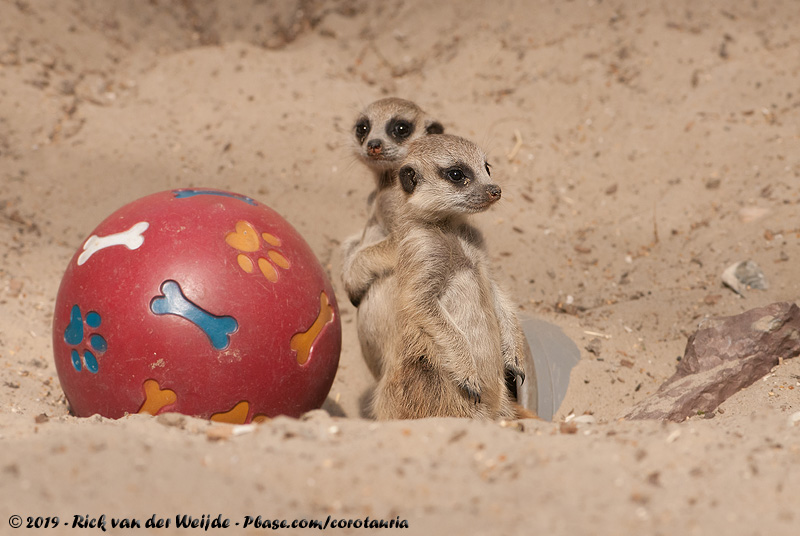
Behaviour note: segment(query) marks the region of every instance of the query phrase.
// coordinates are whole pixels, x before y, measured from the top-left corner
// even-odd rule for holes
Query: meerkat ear
[[[412,167],[407,165],[402,167],[398,172],[399,181],[403,189],[406,193],[411,194],[414,190],[417,184],[416,171]]]
[[[437,121],[430,121],[426,126],[426,134],[444,134],[444,128],[442,124]]]

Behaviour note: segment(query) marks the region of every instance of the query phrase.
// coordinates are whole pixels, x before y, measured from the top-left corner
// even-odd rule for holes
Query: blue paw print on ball
[[[78,305],[74,305],[70,314],[70,322],[65,330],[64,337],[68,345],[75,346],[80,345],[84,339],[84,327],[87,326],[93,330],[98,328],[102,322],[102,318],[98,313],[91,311],[86,315],[85,322],[82,317],[80,309]],[[81,360],[80,351],[74,347],[71,351],[71,357],[72,363],[76,371],[81,371],[84,365],[89,372],[93,373],[97,373],[99,368],[98,362],[94,352],[101,354],[107,350],[107,341],[100,335],[95,333],[90,335],[88,341],[91,348],[85,350]]]

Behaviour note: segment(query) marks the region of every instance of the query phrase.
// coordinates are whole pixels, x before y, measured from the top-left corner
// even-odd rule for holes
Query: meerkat
[[[375,172],[376,186],[378,190],[391,186],[394,181],[394,173],[398,162],[406,156],[408,143],[429,134],[441,134],[445,130],[440,122],[429,115],[413,102],[403,99],[391,97],[378,100],[368,105],[356,120],[353,130],[356,144],[356,154],[369,168]]]
[[[375,189],[369,196],[370,215],[364,231],[347,238],[343,245],[343,282],[350,301],[358,308],[357,325],[363,356],[368,367],[376,379],[380,377],[382,368],[380,341],[391,335],[390,331],[394,329],[393,310],[385,296],[394,295],[394,283],[391,277],[392,266],[376,277],[363,261],[362,250],[386,238],[392,230],[392,215],[399,200],[392,187],[397,164],[406,156],[408,143],[430,134],[441,134],[444,130],[441,123],[429,115],[413,102],[398,98],[386,98],[371,103],[356,119],[353,130],[356,154],[374,173]]]
[[[382,341],[385,350],[383,368],[373,400],[373,411],[377,419],[396,419],[444,416],[494,419],[536,416],[515,403],[506,386],[507,370],[524,381],[523,358],[524,336],[510,302],[491,276],[488,257],[481,233],[468,223],[468,215],[486,210],[501,197],[501,188],[492,182],[486,156],[476,145],[462,138],[443,134],[423,137],[409,144],[407,155],[398,168],[396,189],[400,199],[395,211],[393,228],[388,238],[362,250],[363,262],[375,277],[389,269],[394,269],[394,302],[388,304],[396,309],[396,323],[390,337]]]

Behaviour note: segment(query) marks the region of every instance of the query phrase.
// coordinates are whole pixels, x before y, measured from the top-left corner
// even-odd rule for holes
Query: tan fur
[[[369,255],[362,255],[363,250],[384,240],[391,233],[394,208],[399,201],[399,192],[392,188],[397,163],[406,156],[408,144],[432,132],[442,132],[442,125],[427,114],[413,102],[397,98],[387,98],[373,102],[356,119],[353,130],[356,154],[374,173],[376,189],[370,196],[370,216],[364,231],[348,238],[344,241],[343,282],[351,302],[358,307],[358,330],[364,359],[376,379],[380,377],[382,368],[381,341],[396,336],[396,322],[394,305],[388,297],[396,294],[394,281],[391,275],[394,267],[394,250],[386,252],[391,258],[384,268],[376,268]],[[394,136],[391,130],[401,122],[411,126],[411,131],[406,138]],[[358,128],[365,123],[369,123],[369,132],[360,138]],[[369,144],[380,149],[369,150]]]
[[[362,250],[364,266],[380,274],[394,265],[395,296],[386,296],[398,312],[392,336],[382,339],[384,362],[372,409],[378,419],[413,418],[444,416],[498,419],[529,416],[524,409],[514,404],[505,384],[506,369],[524,378],[522,363],[524,348],[523,335],[512,307],[491,276],[483,238],[479,231],[467,223],[467,214],[484,210],[500,197],[500,188],[491,182],[484,154],[473,144],[464,139],[446,135],[432,135],[413,141],[397,173],[400,183],[394,187],[398,195],[394,226],[388,238]],[[462,173],[465,180],[457,182],[447,178],[452,169]]]

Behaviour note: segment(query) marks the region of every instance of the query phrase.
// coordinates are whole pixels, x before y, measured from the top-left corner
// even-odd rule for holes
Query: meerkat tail
[[[512,407],[514,411],[514,419],[531,419],[542,420],[536,413],[525,408],[521,405],[519,403],[513,402]]]

